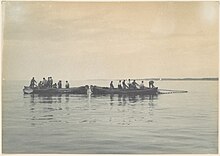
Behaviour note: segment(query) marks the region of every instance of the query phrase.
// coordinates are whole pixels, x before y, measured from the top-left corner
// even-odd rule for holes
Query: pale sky
[[[39,80],[43,77],[53,76],[56,79],[80,80],[93,79],[139,78],[160,77],[218,77],[218,2],[113,2],[109,3],[67,2],[3,2],[4,10],[3,24],[4,30],[3,43],[3,78],[7,80],[27,80],[34,76]]]

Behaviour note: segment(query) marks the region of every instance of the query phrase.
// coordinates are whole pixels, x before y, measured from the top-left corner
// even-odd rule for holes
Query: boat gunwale
[[[152,88],[136,89],[127,89],[111,88],[105,87],[93,86],[92,91],[93,94],[157,94],[158,92],[158,87]]]
[[[25,93],[23,94],[86,94],[86,90],[87,92],[86,87],[86,86],[75,87],[67,88],[36,88],[38,87],[34,88],[30,88],[29,86],[24,86],[23,92]],[[25,92],[25,89],[31,89],[34,91],[30,93]],[[83,90],[84,88],[85,90]]]

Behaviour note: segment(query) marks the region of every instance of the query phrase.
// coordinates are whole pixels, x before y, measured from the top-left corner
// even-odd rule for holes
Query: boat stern
[[[34,90],[32,88],[25,86],[24,85],[23,92],[25,94],[29,94],[33,93]]]

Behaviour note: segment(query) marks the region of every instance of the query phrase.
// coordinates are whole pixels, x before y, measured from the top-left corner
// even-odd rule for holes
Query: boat
[[[110,89],[109,87],[91,86],[86,85],[86,86],[75,87],[67,88],[43,88],[35,87],[33,88],[29,86],[24,86],[23,92],[25,93],[23,94],[41,94],[45,95],[52,94],[85,94],[92,93],[93,95],[110,94],[118,94],[137,95],[155,95],[159,93],[158,87],[150,88],[147,87],[143,89],[117,89],[119,88]]]
[[[69,88],[40,88],[36,87],[32,88],[28,86],[24,86],[23,92],[25,93],[23,94],[87,94],[87,92],[89,88],[88,86],[73,87]]]
[[[92,94],[96,95],[97,94],[123,94],[138,95],[154,95],[158,94],[158,87],[151,88],[147,88],[147,87],[143,89],[119,89],[117,88],[111,89],[108,87],[107,87],[91,86],[90,89],[91,87]]]

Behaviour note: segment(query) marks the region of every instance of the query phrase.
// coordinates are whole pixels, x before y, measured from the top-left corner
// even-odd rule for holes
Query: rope
[[[181,90],[173,90],[163,89],[159,89],[158,92],[160,94],[166,94],[179,93],[186,93],[189,91]]]

